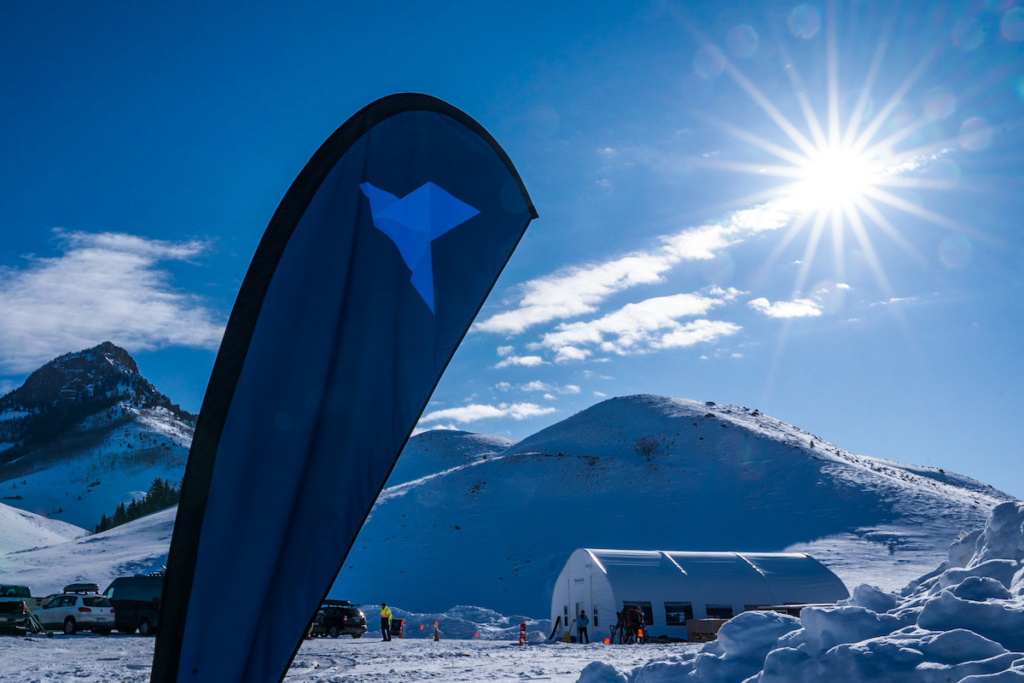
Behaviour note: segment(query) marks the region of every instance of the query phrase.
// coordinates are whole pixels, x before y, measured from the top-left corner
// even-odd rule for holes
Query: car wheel
[[[134,627],[117,628],[117,630],[121,633],[128,635],[131,635],[135,633],[137,629]]]
[[[338,627],[336,625],[332,625],[329,630],[329,634],[331,638],[337,638],[340,634]]]
[[[361,637],[363,635],[360,633],[355,633],[357,634],[352,634],[353,639],[357,639]]]
[[[141,636],[146,637],[152,635],[152,628],[150,623],[148,619],[144,618],[140,620],[138,627],[138,631]]]
[[[74,635],[76,631],[76,627],[75,620],[71,617],[69,617],[64,620],[63,625],[63,630],[66,635]]]

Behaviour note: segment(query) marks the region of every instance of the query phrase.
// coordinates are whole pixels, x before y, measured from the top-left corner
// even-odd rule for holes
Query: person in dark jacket
[[[589,645],[589,640],[587,628],[589,624],[589,620],[584,610],[581,610],[577,620],[577,642],[581,644],[585,641]]]

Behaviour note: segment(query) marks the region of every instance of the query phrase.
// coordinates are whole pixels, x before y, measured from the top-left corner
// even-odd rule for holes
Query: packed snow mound
[[[4,582],[29,586],[37,596],[58,592],[66,585],[75,582],[97,583],[102,591],[114,578],[158,570],[165,564],[177,508],[175,506],[101,533],[82,537],[50,546],[0,554],[0,574]]]
[[[507,614],[548,615],[553,584],[570,554],[579,547],[808,553],[829,567],[850,587],[868,582],[893,591],[941,563],[961,529],[982,527],[994,506],[1010,498],[989,486],[952,473],[854,454],[751,408],[645,395],[608,399],[494,454],[495,440],[461,433],[428,432],[412,439],[356,541],[331,596],[368,602],[382,595],[414,612],[440,612],[454,604],[476,604]],[[438,469],[418,478],[428,468],[410,469],[422,444]],[[438,455],[446,447],[461,449],[449,456]]]
[[[60,543],[86,535],[86,530],[76,526],[41,516],[0,503],[0,556],[8,553]],[[4,568],[0,562],[0,572]]]
[[[594,683],[613,680],[625,683],[817,683],[830,680],[851,683],[899,682],[904,683],[1004,683],[1024,681],[1024,503],[1008,502],[996,507],[984,529],[960,538],[946,563],[896,594],[868,585],[857,586],[851,598],[829,608],[804,608],[800,619],[763,612],[745,612],[723,625],[717,641],[705,645],[700,652],[648,663],[627,673],[592,664],[582,671],[579,683]],[[973,538],[974,552],[964,563],[955,561],[968,538]]]
[[[441,638],[467,640],[477,638],[484,640],[518,640],[521,622],[526,622],[528,642],[545,642],[551,627],[550,619],[534,619],[520,615],[506,616],[484,608],[472,606],[457,606],[440,613],[416,613],[392,606],[392,619],[404,619],[404,638],[433,638],[435,623]],[[380,605],[361,605],[367,620],[367,637],[381,638],[379,626]]]

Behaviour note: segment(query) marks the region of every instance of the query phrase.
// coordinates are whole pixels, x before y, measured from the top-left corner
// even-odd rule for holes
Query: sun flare
[[[804,211],[829,211],[847,208],[862,200],[867,192],[881,180],[879,169],[872,165],[863,153],[859,153],[850,146],[828,145],[807,156],[806,164],[798,170],[798,179],[793,193]]]

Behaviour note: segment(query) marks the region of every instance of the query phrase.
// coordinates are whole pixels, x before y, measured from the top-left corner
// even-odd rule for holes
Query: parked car
[[[41,608],[34,613],[44,628],[51,629],[62,629],[65,634],[72,635],[79,631],[89,630],[102,635],[109,635],[114,627],[115,611],[107,597],[99,595],[97,584],[72,584],[64,588],[64,593],[51,596]]]
[[[29,616],[31,612],[28,602],[30,598],[18,596],[5,596],[0,599],[0,631],[29,630]]]
[[[311,634],[315,636],[323,636],[328,635],[333,638],[343,635],[350,635],[354,638],[360,638],[367,630],[365,615],[356,605],[352,605],[349,601],[325,600],[322,604],[312,625]]]
[[[153,573],[148,575],[140,575],[116,578],[104,592],[104,596],[110,601],[115,610],[115,628],[122,633],[132,634],[137,631],[143,636],[154,635],[159,625],[159,616],[164,578],[163,573]]]

